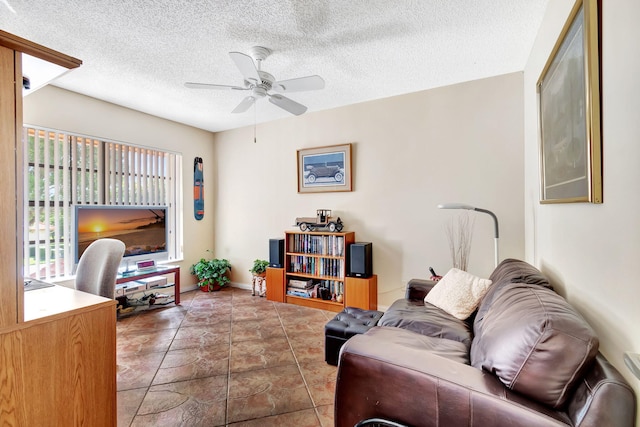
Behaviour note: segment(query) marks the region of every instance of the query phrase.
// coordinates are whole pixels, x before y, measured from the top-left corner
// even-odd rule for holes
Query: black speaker
[[[371,277],[373,273],[372,268],[372,243],[366,242],[357,242],[349,245],[349,275],[353,277],[362,277],[366,278]]]
[[[283,268],[284,264],[284,239],[274,238],[276,239],[269,239],[269,266],[276,268]]]

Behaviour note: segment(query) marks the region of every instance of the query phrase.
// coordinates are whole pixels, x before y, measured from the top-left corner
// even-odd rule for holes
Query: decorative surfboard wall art
[[[203,168],[203,159],[197,156],[194,160],[194,215],[196,220],[201,220],[204,216],[204,191]]]

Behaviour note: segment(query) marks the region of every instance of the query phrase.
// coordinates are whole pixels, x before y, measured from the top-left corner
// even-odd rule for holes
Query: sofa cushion
[[[492,281],[475,276],[465,271],[455,268],[451,268],[445,275],[431,290],[425,297],[424,301],[440,308],[455,317],[462,320],[467,319],[475,310],[492,283]]]
[[[545,276],[536,268],[524,261],[509,258],[502,261],[494,270],[489,278],[491,280],[495,283],[520,283],[533,284],[550,288],[552,288],[546,276]]]
[[[492,281],[492,285],[480,303],[474,321],[474,334],[481,333],[483,317],[486,312],[492,305],[495,297],[500,294],[502,287],[515,283],[527,284],[545,287],[552,289],[548,279],[535,267],[523,261],[515,259],[504,259],[496,268],[488,278]]]
[[[421,301],[410,301],[405,299],[401,299],[394,302],[385,313],[377,324],[381,326],[395,327],[405,329],[427,336],[447,339],[463,343],[467,349],[470,347],[472,338],[471,325],[454,317],[442,310],[428,303]]]
[[[410,354],[419,356],[421,352],[428,352],[453,361],[467,365],[469,364],[468,351],[467,347],[460,342],[421,335],[411,331],[394,328],[376,326],[372,328],[364,334],[368,337],[374,337],[374,342],[383,344],[387,343],[394,348],[401,347],[400,351],[405,358]]]
[[[554,408],[562,407],[573,388],[596,356],[598,349],[598,340],[594,332],[582,317],[561,297],[548,288],[535,285],[514,283],[502,286],[500,292],[494,295],[493,303],[484,314],[481,328],[477,330],[471,348],[470,360],[473,366],[493,373],[510,389],[531,397]]]

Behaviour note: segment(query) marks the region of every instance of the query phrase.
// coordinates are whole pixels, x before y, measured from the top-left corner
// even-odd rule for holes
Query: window
[[[74,266],[74,220],[73,216],[75,205],[97,204],[112,205],[158,205],[168,206],[169,222],[169,259],[182,258],[182,216],[181,196],[182,158],[180,154],[35,127],[24,127],[25,190],[24,207],[24,277],[47,279],[72,275]]]

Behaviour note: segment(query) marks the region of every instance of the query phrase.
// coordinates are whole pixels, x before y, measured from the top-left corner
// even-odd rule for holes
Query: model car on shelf
[[[343,228],[342,220],[338,217],[337,218],[331,217],[331,210],[323,209],[318,209],[316,217],[300,217],[296,218],[296,223],[295,225],[299,227],[301,231],[328,230],[331,232],[340,232]]]

